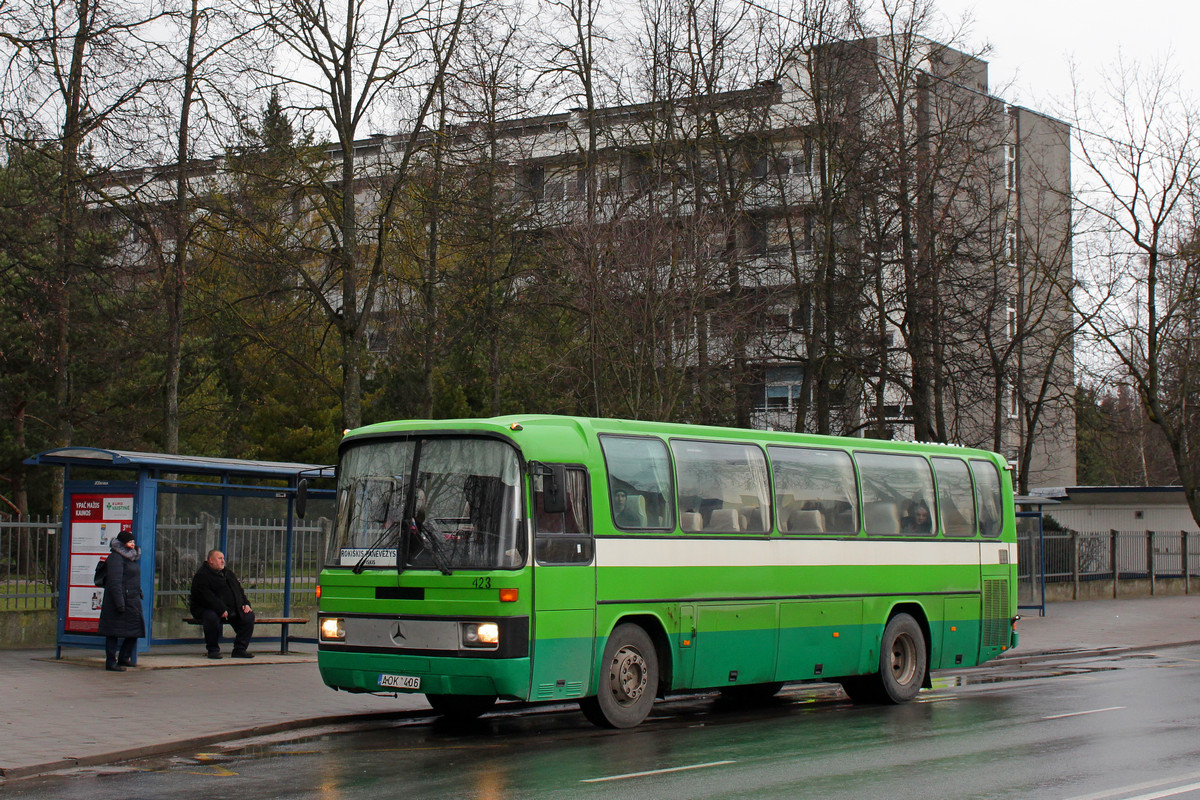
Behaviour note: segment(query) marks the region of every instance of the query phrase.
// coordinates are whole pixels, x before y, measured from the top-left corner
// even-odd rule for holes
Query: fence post
[[[1080,582],[1079,545],[1079,532],[1072,530],[1069,535],[1071,558],[1071,567],[1073,586],[1073,600],[1079,600]]]
[[[1190,594],[1190,565],[1188,541],[1189,539],[1189,532],[1184,529],[1181,533],[1181,551],[1182,567],[1184,582],[1185,595]]]
[[[1154,540],[1154,532],[1150,530],[1146,530],[1146,554],[1151,596],[1155,596],[1156,585],[1153,544]]]
[[[1117,600],[1118,596],[1119,571],[1118,564],[1118,542],[1119,532],[1114,529],[1110,529],[1110,563],[1113,579],[1113,598]]]

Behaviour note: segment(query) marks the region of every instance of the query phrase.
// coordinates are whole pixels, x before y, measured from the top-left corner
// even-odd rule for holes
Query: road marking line
[[[646,771],[588,779],[581,779],[581,782],[590,783],[606,782],[653,775],[685,771],[730,764],[737,763],[732,760],[719,761],[678,767]]]
[[[1127,792],[1143,792],[1147,790],[1151,790],[1184,780],[1192,780],[1200,777],[1200,773],[1190,773],[1169,778],[1135,784],[1086,795],[1069,798],[1069,800],[1107,800],[1120,797],[1124,800],[1151,800],[1155,798],[1167,797],[1187,791],[1200,788],[1200,782],[1184,786],[1178,786],[1152,793],[1125,797]]]
[[[1122,710],[1127,707],[1119,706],[1069,713],[1041,717],[1041,720],[1050,720],[1081,716],[1118,710]]]
[[[1192,791],[1200,788],[1200,782],[1195,782],[1187,785],[1179,786],[1153,793],[1140,795],[1133,797],[1123,799],[1125,800],[1156,800],[1160,798],[1170,797]]]

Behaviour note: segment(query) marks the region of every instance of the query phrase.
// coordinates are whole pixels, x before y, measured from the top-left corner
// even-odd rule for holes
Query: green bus
[[[838,681],[855,703],[902,703],[929,685],[929,670],[979,664],[1016,645],[1016,545],[1011,478],[1005,461],[995,453],[959,447],[675,424],[544,415],[382,423],[349,431],[339,449],[336,521],[319,581],[319,670],[327,686],[351,692],[424,693],[436,713],[467,719],[485,712],[500,698],[530,701],[577,701],[588,718],[602,727],[632,727],[643,721],[656,698],[672,692],[713,689],[750,698],[771,696],[786,682]]]

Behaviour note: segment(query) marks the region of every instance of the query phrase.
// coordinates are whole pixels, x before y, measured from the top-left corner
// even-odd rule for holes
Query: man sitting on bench
[[[220,640],[223,626],[226,622],[233,628],[235,636],[232,658],[254,658],[247,650],[254,630],[255,616],[244,590],[231,569],[226,568],[224,555],[218,548],[208,552],[207,560],[201,565],[194,578],[191,586],[190,609],[192,616],[202,624],[208,659],[221,659]]]

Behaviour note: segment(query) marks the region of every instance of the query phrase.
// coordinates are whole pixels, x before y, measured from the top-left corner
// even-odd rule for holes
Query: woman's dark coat
[[[132,550],[114,538],[111,544],[111,551],[107,561],[107,574],[98,630],[99,635],[129,638],[140,638],[146,636],[142,609],[142,596],[140,570],[141,547],[136,547]]]

